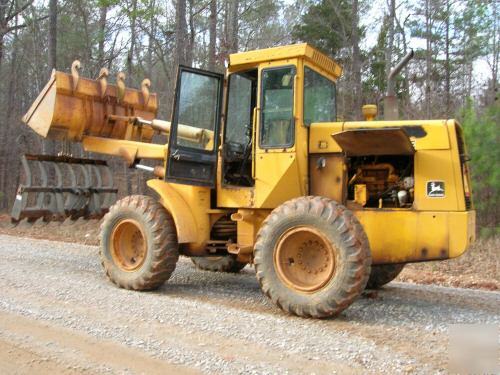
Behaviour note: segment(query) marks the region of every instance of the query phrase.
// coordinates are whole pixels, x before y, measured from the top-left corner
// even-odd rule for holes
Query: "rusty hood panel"
[[[387,155],[413,155],[415,150],[409,137],[403,128],[375,128],[371,129],[357,129],[347,130],[332,134],[333,138],[342,149],[347,156]]]

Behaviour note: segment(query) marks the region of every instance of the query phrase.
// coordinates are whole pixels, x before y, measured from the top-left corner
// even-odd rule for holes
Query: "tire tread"
[[[343,206],[334,201],[324,197],[311,196],[292,199],[276,208],[264,221],[257,235],[254,251],[254,259],[257,279],[265,295],[286,312],[305,317],[323,318],[337,315],[354,301],[364,290],[370,274],[371,255],[367,237],[361,225],[352,213]],[[347,261],[351,272],[347,272],[347,280],[334,298],[324,299],[313,305],[299,305],[287,300],[274,289],[272,281],[262,269],[266,251],[271,251],[264,246],[264,239],[269,236],[274,224],[291,213],[310,214],[317,216],[321,220],[330,224],[332,228],[340,232],[344,243],[349,250],[349,255]]]
[[[142,290],[149,290],[156,289],[169,279],[175,269],[179,257],[176,231],[174,222],[170,214],[159,202],[150,197],[141,195],[130,195],[116,202],[105,216],[101,225],[100,236],[100,240],[101,244],[99,252],[101,263],[105,271],[107,277],[118,286],[125,289]],[[140,276],[133,280],[125,280],[117,276],[111,272],[105,252],[108,250],[103,247],[105,242],[103,236],[104,230],[113,224],[113,218],[121,212],[130,210],[131,208],[142,216],[152,233],[152,238],[153,242],[150,248],[152,252],[153,258],[149,264],[149,268],[140,274]]]

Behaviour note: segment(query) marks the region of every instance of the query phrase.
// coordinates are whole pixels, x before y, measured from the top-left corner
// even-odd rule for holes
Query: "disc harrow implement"
[[[86,219],[101,218],[116,200],[118,190],[114,185],[113,176],[106,161],[68,156],[36,155],[26,154],[21,157],[24,174],[24,181],[18,188],[11,214],[13,221],[19,221],[25,219],[29,221],[34,221],[42,217],[44,221],[62,221],[67,218],[76,219],[82,217]]]

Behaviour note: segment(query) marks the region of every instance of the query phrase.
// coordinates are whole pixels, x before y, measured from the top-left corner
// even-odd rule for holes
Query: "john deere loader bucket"
[[[126,88],[124,83],[125,77],[123,73],[119,73],[116,80],[116,85],[108,84],[108,71],[102,68],[99,78],[95,80],[80,77],[78,70],[80,66],[79,61],[74,61],[71,74],[55,71],[46,85],[23,118],[23,121],[42,137],[58,140],[80,142],[87,136],[147,142],[151,142],[154,133],[153,129],[146,127],[130,126],[129,118],[139,118],[148,122],[155,118],[157,110],[157,95],[149,93],[149,80],[144,80],[140,90]],[[117,190],[113,183],[113,176],[105,161],[73,157],[69,155],[56,156],[48,155],[24,155],[21,160],[24,173],[24,181],[19,187],[11,215],[13,220],[45,218],[44,220],[62,220],[68,217],[98,218],[105,214],[109,207],[116,200]]]
[[[108,84],[106,68],[102,70],[99,78],[95,80],[80,77],[77,68],[79,64],[75,61],[72,68],[72,74],[54,71],[49,81],[23,118],[23,121],[42,137],[47,138],[80,142],[84,136],[93,136],[117,139],[126,139],[144,142],[150,142],[154,132],[151,128],[130,126],[126,118],[139,117],[145,120],[154,120],[157,110],[157,99],[156,94],[149,94],[149,80],[144,80],[140,91],[133,89],[125,88],[123,73],[117,75],[117,85]]]

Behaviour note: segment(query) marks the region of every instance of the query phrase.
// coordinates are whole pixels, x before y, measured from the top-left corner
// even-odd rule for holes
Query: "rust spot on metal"
[[[413,155],[415,150],[406,132],[401,128],[393,127],[395,128],[375,128],[346,130],[331,135],[334,139],[348,156],[383,155]]]

